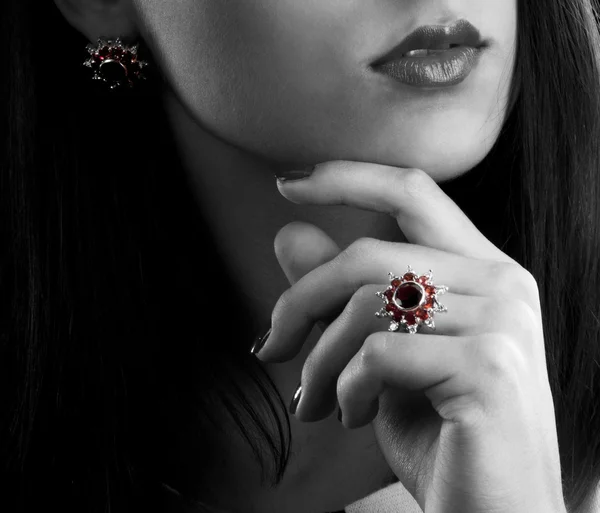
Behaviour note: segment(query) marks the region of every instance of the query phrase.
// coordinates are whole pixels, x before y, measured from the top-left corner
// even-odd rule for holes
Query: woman
[[[394,482],[426,512],[591,512],[600,479],[599,343],[600,41],[593,0],[531,2],[526,0],[356,2],[269,0],[246,2],[195,0],[57,0],[53,2],[6,0],[2,3],[3,100],[6,146],[2,168],[2,428],[3,496],[8,511],[241,511],[278,512],[383,511],[382,502],[359,501]],[[432,269],[429,286],[449,287],[429,321],[415,332],[373,314],[393,310],[388,271],[402,276],[411,264],[419,277]],[[92,80],[96,42],[100,36],[142,42],[138,57],[149,65],[132,73],[130,89],[118,61]]]

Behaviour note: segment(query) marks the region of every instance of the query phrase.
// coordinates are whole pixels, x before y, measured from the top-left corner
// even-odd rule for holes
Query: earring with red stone
[[[131,46],[124,44],[119,37],[114,40],[107,39],[100,37],[95,45],[89,43],[86,47],[90,56],[82,65],[91,68],[94,73],[91,79],[104,81],[111,90],[118,88],[127,87],[132,88],[137,81],[147,79],[140,71],[149,64],[147,62],[138,58],[138,44]]]

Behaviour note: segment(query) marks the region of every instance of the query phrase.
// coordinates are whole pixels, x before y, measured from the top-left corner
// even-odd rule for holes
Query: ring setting
[[[432,271],[420,276],[416,274],[409,264],[406,273],[402,276],[396,276],[392,271],[388,274],[391,281],[386,290],[377,292],[377,296],[385,302],[384,306],[374,314],[378,317],[390,319],[390,324],[388,331],[396,331],[403,326],[406,332],[412,334],[416,333],[419,328],[424,325],[435,331],[435,325],[433,317],[434,313],[447,312],[447,308],[438,302],[437,297],[450,289],[445,285],[433,285],[432,280]]]

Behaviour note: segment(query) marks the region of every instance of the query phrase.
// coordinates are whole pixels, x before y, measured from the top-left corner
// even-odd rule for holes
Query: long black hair
[[[84,66],[86,39],[68,25],[52,2],[5,0],[0,5],[1,146],[0,179],[0,496],[11,512],[59,508],[64,512],[162,511],[173,496],[190,507],[219,503],[214,474],[222,459],[235,459],[227,444],[235,432],[262,465],[264,482],[275,485],[281,480],[290,452],[290,426],[284,400],[248,348],[267,326],[254,316],[222,258],[187,184],[161,101],[167,83],[159,70],[134,91],[110,92],[92,80]],[[532,272],[538,282],[544,315],[548,370],[555,403],[565,497],[569,508],[577,508],[600,480],[600,415],[596,415],[600,385],[600,52],[597,15],[590,0],[528,2],[519,1],[519,31],[511,108],[496,146],[478,167],[443,186],[488,238]],[[220,487],[227,487],[227,476],[219,475]]]

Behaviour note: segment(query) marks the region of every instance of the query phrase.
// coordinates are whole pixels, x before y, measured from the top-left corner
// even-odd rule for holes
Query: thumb
[[[314,225],[302,222],[291,222],[282,228],[277,234],[274,241],[275,254],[284,273],[292,285],[309,272],[337,256],[341,251],[337,244],[322,230]]]

